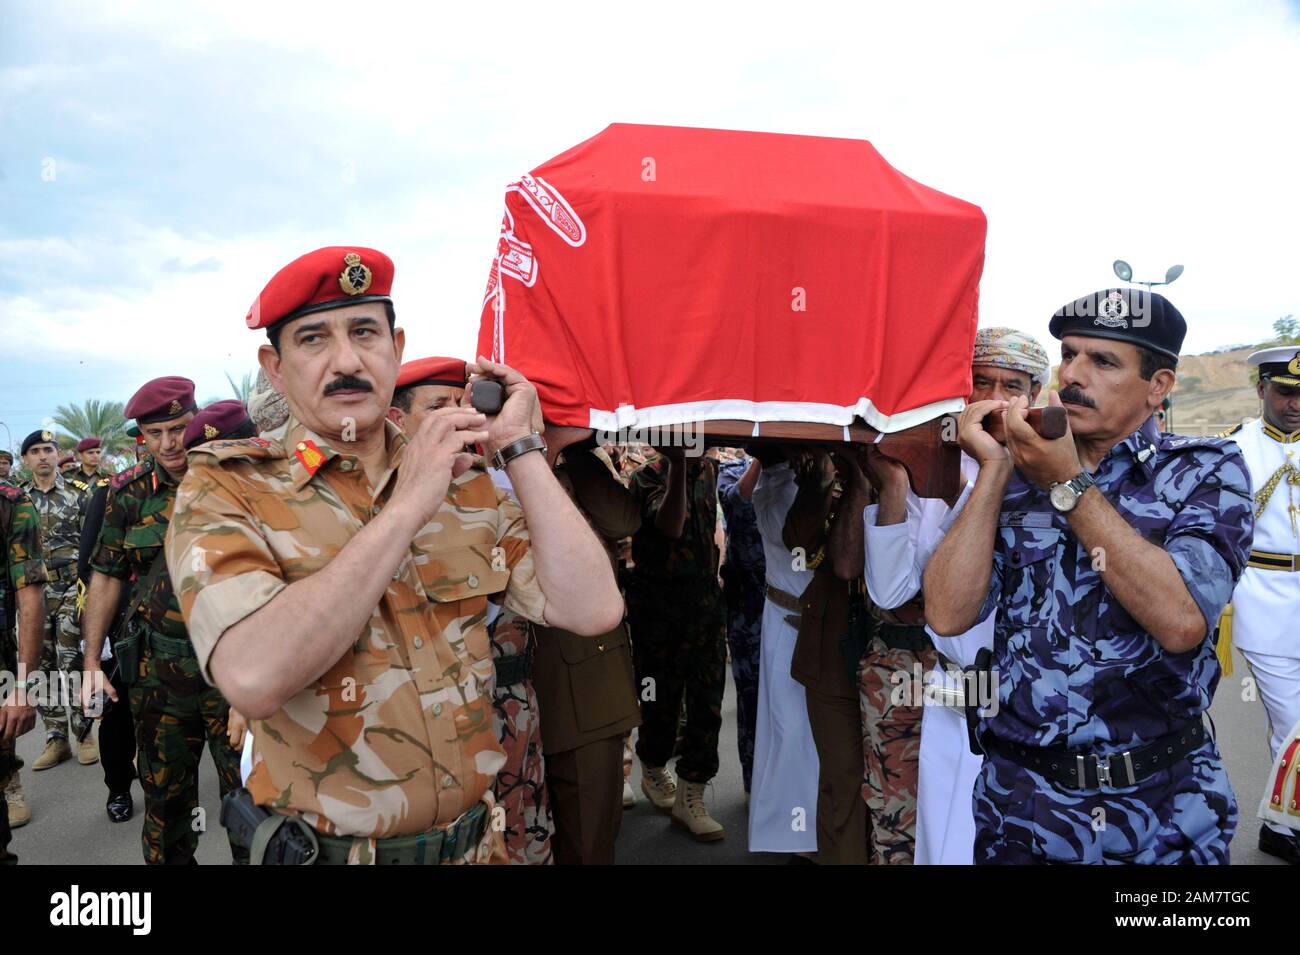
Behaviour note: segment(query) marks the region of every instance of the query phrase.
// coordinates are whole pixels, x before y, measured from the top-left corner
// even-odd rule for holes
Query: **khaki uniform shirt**
[[[258,804],[301,815],[307,823],[327,834],[379,838],[416,834],[451,822],[484,798],[505,758],[492,729],[491,683],[494,672],[485,622],[488,596],[504,592],[504,606],[535,622],[544,622],[544,597],[535,578],[529,535],[520,505],[493,484],[485,470],[474,468],[453,480],[437,517],[419,532],[367,626],[340,660],[269,719],[252,722],[255,755],[247,786]],[[283,588],[324,568],[389,499],[407,440],[392,424],[385,423],[389,466],[373,489],[358,458],[338,451],[291,417],[282,427],[259,438],[210,442],[191,451],[189,470],[179,492],[167,545],[168,561],[195,649],[207,680],[211,653],[225,630],[271,601]]]

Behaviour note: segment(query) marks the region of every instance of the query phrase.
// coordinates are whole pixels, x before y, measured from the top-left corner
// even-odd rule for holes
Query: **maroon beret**
[[[252,437],[257,434],[244,404],[238,400],[230,399],[212,403],[199,411],[186,427],[183,439],[184,446],[189,449],[196,445],[221,438],[227,439]]]
[[[77,460],[72,452],[66,452],[59,457],[57,464],[58,467],[62,467],[68,464],[74,463]]]
[[[245,315],[249,329],[260,329],[307,314],[365,302],[391,302],[390,294],[395,267],[390,258],[378,250],[357,246],[336,246],[319,249],[302,256],[280,269],[271,279]]]
[[[187,378],[176,376],[167,376],[150,381],[138,390],[128,402],[124,411],[124,417],[142,424],[171,420],[195,409],[195,384]]]
[[[75,447],[75,451],[79,453],[99,448],[101,447],[101,442],[100,438],[93,436],[89,436],[80,440]]]
[[[397,388],[421,385],[442,385],[462,388],[466,387],[467,379],[466,362],[460,359],[440,357],[431,357],[411,361],[403,364],[400,368],[396,383]]]

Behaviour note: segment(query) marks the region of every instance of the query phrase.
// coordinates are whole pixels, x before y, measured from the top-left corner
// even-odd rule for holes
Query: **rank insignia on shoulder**
[[[354,252],[349,252],[344,257],[345,267],[339,276],[339,284],[342,290],[349,295],[360,295],[367,291],[372,282],[372,271],[362,263],[360,255]]]
[[[326,458],[312,440],[297,443],[295,451],[297,457],[310,474],[314,475]]]

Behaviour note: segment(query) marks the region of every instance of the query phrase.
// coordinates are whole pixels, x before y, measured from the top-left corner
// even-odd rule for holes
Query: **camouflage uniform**
[[[726,558],[722,573],[725,584],[724,596],[727,610],[727,637],[730,648],[732,673],[737,695],[737,741],[745,791],[750,792],[754,755],[754,746],[758,700],[761,626],[765,597],[765,560],[752,503],[741,498],[737,484],[748,468],[752,459],[747,458],[719,463],[718,497],[726,525]]]
[[[45,589],[46,610],[40,668],[48,676],[51,696],[57,688],[59,699],[68,699],[71,704],[71,725],[73,734],[79,737],[86,725],[77,694],[70,694],[69,676],[82,671],[81,639],[77,613],[77,559],[86,499],[64,476],[56,474],[54,486],[47,492],[41,491],[31,480],[23,485],[40,515],[41,532],[49,581]],[[68,739],[68,707],[45,704],[38,708],[45,726],[47,739]],[[54,678],[55,673],[61,675],[64,685]]]
[[[1216,622],[1246,564],[1253,531],[1250,480],[1241,452],[1230,440],[1161,434],[1153,418],[1107,453],[1095,472],[1097,488],[1138,533],[1168,552],[1207,623],[1207,638],[1187,653],[1167,653],[1113,597],[1065,518],[1051,507],[1047,493],[1014,474],[1007,488],[994,545],[990,590],[979,619],[996,612],[993,671],[997,679],[998,711],[979,722],[986,757],[975,787],[976,862],[1226,863],[1237,820],[1237,804],[1216,744],[1207,737],[1186,759],[1122,789],[1066,789],[1001,754],[1014,747],[1051,748],[1107,756],[1135,748],[1202,721],[1221,674],[1213,639]]]
[[[494,786],[496,802],[505,812],[505,842],[510,864],[546,865],[553,861],[550,841],[553,833],[541,739],[538,700],[530,679],[526,678],[507,684],[498,678],[493,683],[493,728],[507,760],[497,775]],[[495,666],[498,676],[504,667],[531,656],[531,627],[528,621],[516,613],[504,611],[487,627]]]
[[[298,817],[324,835],[349,839],[349,862],[375,862],[376,840],[446,829],[468,813],[485,810],[491,822],[460,862],[504,862],[504,813],[496,813],[492,785],[506,758],[493,729],[491,694],[494,672],[485,619],[489,595],[503,594],[502,607],[536,623],[544,621],[545,598],[536,579],[529,534],[520,506],[476,467],[453,479],[437,518],[421,529],[352,649],[269,718],[253,721],[253,768],[245,784],[258,805]],[[168,560],[205,679],[211,653],[224,631],[271,601],[282,589],[324,568],[389,500],[408,440],[394,424],[384,424],[388,467],[374,488],[358,460],[291,418],[261,438],[214,442],[192,450],[167,541]]]
[[[717,518],[716,463],[707,457],[685,459],[687,506],[682,538],[669,541],[655,528],[655,519],[667,489],[668,461],[655,455],[632,474],[628,485],[642,508],[642,526],[633,539],[634,568],[628,576],[627,596],[635,671],[642,702],[642,722],[636,747],[637,755],[649,766],[664,767],[672,756],[683,699],[687,713],[676,770],[682,780],[705,784],[717,773],[721,708],[725,683],[725,605],[717,582],[718,554],[714,539]]]
[[[136,735],[138,771],[145,799],[142,845],[146,864],[191,864],[197,849],[198,769],[205,739],[217,771],[220,792],[223,797],[240,786],[239,755],[227,737],[229,706],[217,690],[205,686],[165,564],[150,580],[152,566],[160,558],[178,487],[168,472],[151,457],[113,478],[91,568],[133,587],[131,600],[137,611],[116,645],[120,666],[129,656],[132,643],[139,658],[133,680],[125,674]],[[231,843],[235,862],[247,861],[247,852]],[[135,584],[126,583],[134,573]]]
[[[16,593],[26,586],[45,583],[47,578],[44,566],[39,516],[28,495],[11,484],[0,480],[0,672],[17,673],[18,659],[15,627]],[[14,741],[0,738],[0,863],[13,864],[18,858],[7,851],[11,838],[8,816],[8,807],[3,793],[17,767]]]

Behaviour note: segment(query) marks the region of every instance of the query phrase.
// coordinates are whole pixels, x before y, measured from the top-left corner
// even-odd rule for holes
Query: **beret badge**
[[[1094,320],[1094,324],[1104,326],[1108,328],[1128,328],[1127,317],[1129,313],[1129,307],[1119,291],[1111,291],[1105,298],[1100,301],[1098,309],[1099,315]]]
[[[49,431],[41,431],[41,437],[42,441],[46,442],[53,441],[53,434]]]
[[[344,257],[345,266],[339,277],[339,284],[343,292],[349,295],[360,295],[367,291],[371,284],[373,278],[371,270],[361,262],[361,256],[354,252],[349,252]]]
[[[211,424],[205,423],[203,427],[204,435],[209,440],[214,439],[220,434],[219,429],[215,427]]]
[[[168,408],[168,412],[171,414],[176,415],[180,414],[182,410],[182,406],[179,400],[173,399]]]

